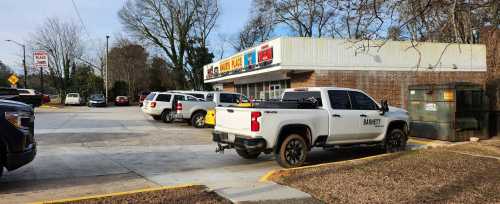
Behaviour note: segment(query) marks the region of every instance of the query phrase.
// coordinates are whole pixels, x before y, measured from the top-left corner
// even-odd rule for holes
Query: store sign
[[[272,64],[273,62],[273,47],[267,44],[260,47],[246,52],[235,56],[229,59],[224,60],[219,63],[215,63],[211,65],[206,69],[205,76],[205,80],[212,79],[218,77],[225,76],[237,73],[244,72],[256,69],[263,68]]]
[[[273,58],[273,47],[269,47],[268,45],[265,45],[261,47],[261,49],[258,54],[258,60],[259,66],[265,66],[271,64],[272,64]]]
[[[210,79],[214,78],[214,77],[219,75],[219,67],[210,66],[207,70],[205,77],[205,79]]]
[[[223,73],[229,72],[231,69],[231,60],[227,60],[220,63],[220,72]]]
[[[48,68],[48,52],[47,52],[43,50],[38,50],[33,52],[34,62],[34,67],[39,68]]]
[[[245,70],[250,70],[256,67],[257,63],[256,58],[256,51],[254,50],[252,50],[244,54],[244,66]]]
[[[241,55],[231,58],[231,71],[238,71],[242,69],[243,67],[243,55]]]

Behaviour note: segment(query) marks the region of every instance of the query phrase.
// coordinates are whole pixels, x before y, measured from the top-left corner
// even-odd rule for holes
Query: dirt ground
[[[203,186],[191,186],[187,187],[184,187],[172,189],[160,190],[122,195],[98,198],[87,199],[75,201],[63,202],[58,203],[65,204],[99,204],[124,203],[134,203],[155,204],[159,203],[186,204],[196,203],[197,204],[219,204],[230,203],[230,201],[226,200],[215,193],[207,190],[207,188]]]
[[[319,200],[329,203],[500,203],[500,140],[485,141],[485,142],[401,153],[384,156],[366,160],[342,162],[316,167],[292,170],[285,170],[278,173],[270,179],[280,184],[288,185],[308,193]]]

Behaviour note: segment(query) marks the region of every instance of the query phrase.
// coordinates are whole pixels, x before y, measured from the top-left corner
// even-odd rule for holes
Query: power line
[[[72,0],[72,4],[78,18],[84,30],[87,35],[87,36],[90,40],[90,35],[88,29],[87,29],[83,20],[78,9],[74,0]]]

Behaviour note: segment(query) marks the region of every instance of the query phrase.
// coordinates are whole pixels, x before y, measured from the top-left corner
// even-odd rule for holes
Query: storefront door
[[[279,99],[282,91],[281,90],[281,85],[279,84],[270,84],[270,99]]]

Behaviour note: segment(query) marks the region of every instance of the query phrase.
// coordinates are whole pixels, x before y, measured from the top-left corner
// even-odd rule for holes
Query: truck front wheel
[[[285,168],[289,168],[298,167],[303,165],[306,159],[308,148],[306,142],[303,137],[297,134],[291,134],[286,137],[279,147],[279,151],[275,153],[275,158],[279,165]]]
[[[236,151],[239,156],[246,159],[254,159],[258,158],[258,157],[260,154],[260,152],[255,152],[249,153],[248,151],[244,150],[239,150],[237,149]]]
[[[405,133],[401,130],[396,128],[390,131],[386,137],[384,143],[384,148],[386,152],[390,153],[394,152],[403,151],[406,149],[407,138]]]

